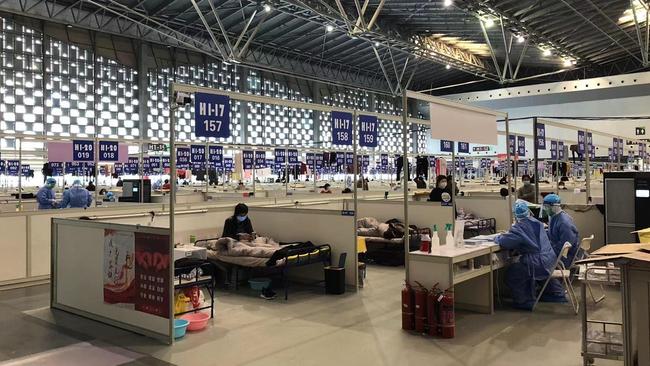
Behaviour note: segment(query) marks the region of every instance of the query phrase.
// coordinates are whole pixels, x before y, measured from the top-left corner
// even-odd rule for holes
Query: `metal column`
[[[533,140],[534,162],[534,168],[533,168],[535,180],[535,203],[539,203],[539,198],[540,194],[539,189],[539,180],[540,180],[538,168],[538,151],[537,144],[538,134],[537,130],[538,122],[538,118],[534,116],[533,121]]]
[[[510,131],[509,118],[507,113],[505,119],[506,141],[507,170],[508,198],[510,208],[512,207],[512,177],[514,174],[511,163],[511,159],[512,159],[509,141]],[[513,221],[513,213],[511,208],[509,210],[509,215],[511,224]],[[515,181],[516,184],[516,178]]]
[[[402,153],[403,165],[403,177],[404,221],[405,227],[406,227],[404,239],[405,271],[405,278],[407,283],[409,283],[409,264],[410,242],[408,208],[408,180],[409,176],[408,165],[408,103],[407,105],[408,98],[405,90],[402,94],[402,102],[403,110],[402,115],[403,119],[402,122],[402,137],[403,149]]]

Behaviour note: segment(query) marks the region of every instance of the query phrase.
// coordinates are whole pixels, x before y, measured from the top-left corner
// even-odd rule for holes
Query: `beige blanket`
[[[197,245],[206,247],[208,258],[222,261],[248,267],[264,267],[269,258],[278,250],[280,249],[280,245],[271,238],[262,237],[258,237],[251,242],[243,241],[237,241],[228,237],[198,243]],[[278,261],[275,265],[282,265],[283,261]]]

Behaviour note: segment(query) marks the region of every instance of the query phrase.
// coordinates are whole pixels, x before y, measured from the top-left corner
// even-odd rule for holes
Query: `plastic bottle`
[[[437,225],[434,225],[432,235],[430,249],[429,248],[429,253],[431,253],[431,250],[440,246],[440,241],[439,234],[437,230]]]
[[[453,236],[452,225],[450,224],[446,224],[445,228],[446,230],[446,234],[445,245],[455,245],[454,237]]]
[[[420,251],[425,253],[429,253],[430,252],[431,244],[431,239],[428,234],[424,233],[426,234],[421,234],[420,239]]]

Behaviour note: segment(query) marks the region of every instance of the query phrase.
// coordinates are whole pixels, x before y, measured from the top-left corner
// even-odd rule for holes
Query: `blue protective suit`
[[[548,235],[556,256],[559,254],[565,242],[571,243],[572,247],[569,252],[567,258],[563,258],[562,260],[567,268],[570,266],[575,256],[579,249],[580,241],[578,231],[570,215],[561,210],[559,213],[551,217],[549,222]]]
[[[551,273],[557,257],[554,252],[543,224],[532,216],[520,220],[511,227],[510,231],[497,237],[494,241],[504,249],[517,251],[521,256],[519,262],[509,266],[506,276],[506,282],[511,290],[515,306],[523,308],[532,309],[536,296],[536,282],[546,280]],[[562,290],[552,287],[549,291],[560,291]]]
[[[36,199],[38,203],[38,209],[54,209],[56,206],[52,203],[55,199],[55,195],[54,190],[46,186],[42,186],[39,190],[36,195]]]
[[[65,208],[69,207],[74,208],[86,208],[90,206],[92,202],[92,197],[88,190],[82,187],[78,186],[74,186],[69,189],[65,191],[64,190],[63,199],[60,205],[61,208]]]

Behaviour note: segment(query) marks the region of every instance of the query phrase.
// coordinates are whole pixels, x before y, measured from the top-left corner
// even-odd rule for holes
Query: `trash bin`
[[[325,286],[327,294],[333,294],[337,295],[345,293],[345,268],[335,267],[324,267],[325,275]]]

